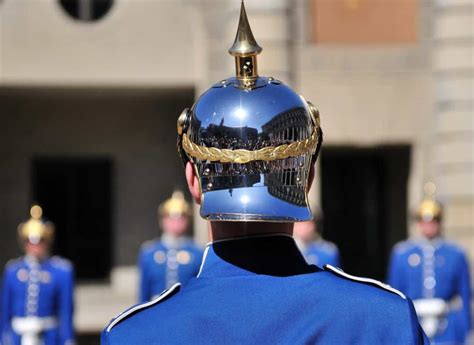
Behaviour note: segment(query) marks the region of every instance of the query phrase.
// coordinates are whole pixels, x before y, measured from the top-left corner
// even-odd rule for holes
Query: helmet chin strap
[[[183,135],[187,132],[189,125],[190,117],[191,113],[189,108],[185,108],[181,114],[178,118],[177,123],[177,146],[178,152],[183,163],[183,166],[186,167],[186,165],[190,160],[190,159],[185,151],[183,147]]]

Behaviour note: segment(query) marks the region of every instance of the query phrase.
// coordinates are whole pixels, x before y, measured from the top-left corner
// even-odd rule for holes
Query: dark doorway
[[[111,250],[112,246],[111,229],[111,175],[112,165],[110,159],[74,158],[48,158],[41,157],[33,159],[33,200],[41,205],[44,210],[44,216],[56,225],[56,235],[53,252],[69,259],[75,264],[76,277],[81,280],[106,278],[111,268]]]
[[[323,148],[321,161],[322,203],[324,214],[324,237],[336,243],[340,249],[343,268],[349,273],[384,280],[388,260],[393,244],[407,236],[407,188],[410,158],[410,146],[388,146],[373,148],[353,148],[349,147]]]
[[[80,345],[100,345],[100,333],[82,333],[76,335],[77,344]]]

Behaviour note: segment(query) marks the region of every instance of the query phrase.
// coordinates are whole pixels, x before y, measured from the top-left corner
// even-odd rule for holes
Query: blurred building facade
[[[226,52],[232,42],[238,19],[240,0],[122,0],[108,1],[4,0],[0,2],[0,224],[3,237],[0,264],[17,255],[16,226],[26,217],[31,201],[43,202],[46,216],[60,218],[64,233],[57,243],[57,251],[84,265],[83,279],[92,279],[99,295],[82,286],[78,295],[79,326],[85,331],[98,329],[97,322],[85,317],[87,308],[97,308],[99,300],[109,302],[113,310],[101,308],[104,321],[133,300],[134,266],[140,243],[157,235],[156,206],[176,187],[184,187],[184,178],[174,146],[175,120],[183,108],[192,105],[193,99],[213,83],[235,73],[233,60]],[[414,232],[410,215],[422,198],[422,184],[429,179],[438,184],[438,195],[445,206],[444,233],[465,248],[474,263],[474,200],[473,29],[472,0],[334,0],[246,0],[247,9],[254,33],[264,50],[260,60],[260,73],[281,79],[296,88],[320,109],[325,142],[317,180],[312,190],[312,203],[324,207],[326,237],[342,246],[343,261],[360,261],[349,268],[353,272],[381,277],[391,245]],[[101,265],[104,273],[96,277],[86,269],[94,263],[83,256],[106,256]],[[205,223],[195,216],[194,235],[201,244],[206,242]],[[101,292],[109,297],[107,283],[95,283],[110,274],[113,288],[120,301],[99,297]],[[373,256],[382,256],[381,264],[372,267]]]

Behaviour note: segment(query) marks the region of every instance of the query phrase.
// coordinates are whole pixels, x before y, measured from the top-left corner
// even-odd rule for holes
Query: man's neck
[[[212,222],[208,222],[208,238],[210,242],[256,236],[274,234],[284,234],[292,236],[293,232],[293,223],[282,223],[260,222],[220,222],[214,221]]]
[[[429,237],[423,235],[419,236],[419,240],[422,242],[431,243],[429,244],[434,244],[442,240],[442,237],[439,233],[438,235]]]
[[[37,256],[26,253],[24,257],[27,262],[34,264],[39,264],[46,260],[48,256],[39,257]]]
[[[234,237],[234,239],[227,238],[219,240],[214,240],[210,249],[217,257],[230,264],[246,271],[261,275],[266,275],[284,277],[315,272],[319,270],[316,266],[312,266],[307,263],[301,253],[298,249],[293,238],[288,233],[278,232],[280,233],[266,234],[261,232],[257,234],[247,234],[246,236]],[[204,262],[204,270],[215,270],[211,264],[207,269]],[[216,277],[222,273],[213,272]]]

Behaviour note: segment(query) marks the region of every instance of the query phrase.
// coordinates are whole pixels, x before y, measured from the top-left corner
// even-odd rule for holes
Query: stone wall
[[[447,1],[437,0],[435,4],[434,28],[432,42],[433,77],[435,81],[434,110],[432,115],[430,163],[430,172],[432,177],[439,185],[439,195],[445,206],[445,231],[448,236],[466,248],[470,254],[471,262],[474,262],[474,55],[474,32],[472,24],[474,20],[474,2],[470,0]]]

